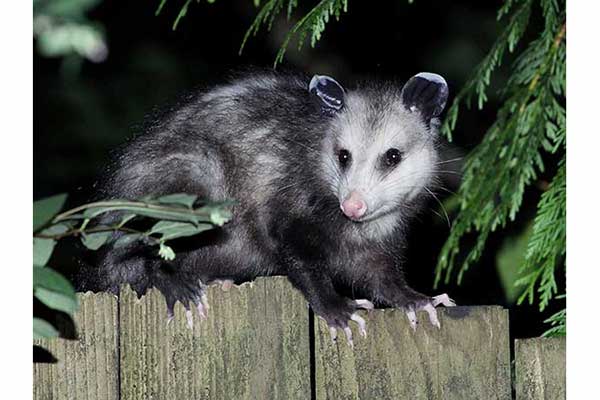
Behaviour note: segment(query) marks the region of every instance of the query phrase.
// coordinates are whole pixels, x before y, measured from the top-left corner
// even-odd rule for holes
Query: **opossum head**
[[[367,87],[347,92],[331,78],[315,75],[308,89],[331,117],[330,132],[324,132],[325,137],[322,160],[323,170],[330,188],[338,197],[341,211],[351,220],[357,222],[369,222],[410,208],[413,200],[427,191],[433,180],[437,162],[436,141],[439,124],[438,117],[443,110],[448,96],[448,86],[441,76],[429,73],[421,73],[414,76],[402,87],[387,84],[374,87]]]

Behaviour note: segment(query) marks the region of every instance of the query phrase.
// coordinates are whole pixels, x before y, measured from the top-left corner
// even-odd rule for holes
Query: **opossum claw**
[[[413,331],[416,331],[416,327],[418,322],[417,319],[415,310],[412,308],[408,310],[407,309],[406,314],[407,316],[411,327]]]
[[[353,302],[355,303],[356,307],[365,309],[370,311],[374,309],[374,305],[371,301],[364,299],[358,299]]]
[[[332,342],[336,342],[337,338],[337,329],[334,327],[330,326],[329,329],[330,334]]]
[[[167,318],[166,325],[168,326],[170,322],[174,319],[174,314],[173,310],[169,308],[167,311]]]
[[[208,304],[208,299],[207,295],[203,293],[201,296],[200,300],[200,304],[202,304],[206,310],[210,309],[209,302]]]
[[[196,305],[197,311],[201,320],[206,320],[207,318],[207,313],[205,309],[205,307],[202,302],[200,302]]]
[[[441,304],[448,307],[456,306],[456,303],[445,293],[432,297],[432,303],[434,307],[440,304]]]
[[[423,311],[424,310],[428,313],[431,324],[435,326],[439,329],[442,328],[438,319],[436,310],[432,303],[429,303],[422,307]]]
[[[352,331],[350,327],[348,326],[346,326],[343,330],[346,336],[347,342],[350,347],[350,348],[354,349],[354,347],[352,337]]]
[[[355,313],[351,315],[351,320],[355,321],[358,324],[359,328],[359,332],[362,337],[366,337],[367,336],[366,327],[366,323],[364,319]]]
[[[191,310],[190,309],[186,309],[185,313],[187,322],[187,325],[189,329],[193,330],[193,315]]]

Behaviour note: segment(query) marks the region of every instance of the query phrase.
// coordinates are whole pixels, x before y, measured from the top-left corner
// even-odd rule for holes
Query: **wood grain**
[[[545,338],[519,339],[515,340],[515,360],[516,400],[558,400],[566,398],[566,342],[564,338]]]
[[[208,319],[202,322],[195,311],[192,330],[188,327],[184,307],[178,303],[175,310],[175,318],[167,326],[166,305],[163,297],[155,289],[138,300],[132,289],[126,288],[121,291],[121,398],[125,400],[145,399],[307,399],[310,395],[309,337],[308,308],[301,294],[292,288],[285,278],[260,278],[253,283],[231,288],[227,293],[214,285],[207,292],[210,307]]]
[[[503,399],[511,399],[508,312],[499,306],[438,308],[438,314],[441,324],[440,330],[432,326],[424,312],[418,313],[419,323],[416,332],[412,332],[405,314],[398,310],[378,310],[361,314],[367,321],[368,338],[358,336],[358,330],[353,326],[355,349],[351,350],[342,334],[338,334],[337,342],[333,343],[326,325],[320,318],[316,326],[316,387],[317,399],[445,399]]]
[[[110,294],[94,294],[90,293],[78,294],[80,307],[74,317],[78,332],[79,340],[52,339],[35,341],[35,343],[49,350],[59,362],[53,364],[33,363],[33,369],[34,382],[33,389],[34,399],[39,400],[73,400],[119,400],[118,363],[118,312],[117,297]]]

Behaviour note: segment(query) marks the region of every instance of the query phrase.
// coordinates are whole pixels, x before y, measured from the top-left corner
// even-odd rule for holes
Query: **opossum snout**
[[[351,219],[356,220],[362,217],[366,213],[367,209],[367,205],[360,194],[353,190],[348,197],[341,203],[340,207],[342,211],[345,215]]]

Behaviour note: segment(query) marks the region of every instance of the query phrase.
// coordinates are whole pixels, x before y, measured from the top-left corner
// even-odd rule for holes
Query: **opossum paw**
[[[193,315],[192,308],[196,308],[196,309],[201,321],[206,320],[208,312],[209,306],[207,297],[204,291],[205,286],[202,282],[198,281],[198,285],[188,285],[180,287],[178,291],[162,291],[165,296],[167,304],[167,325],[174,319],[174,309],[175,305],[178,301],[182,303],[186,309],[185,313],[188,327],[193,330]]]
[[[325,320],[328,325],[332,341],[337,341],[337,332],[339,328],[344,332],[348,345],[352,348],[354,348],[353,337],[352,331],[348,324],[351,320],[357,323],[360,335],[366,338],[366,321],[355,312],[360,309],[372,310],[374,307],[373,303],[368,300],[362,299],[354,300],[348,302],[347,306],[334,312],[329,312],[319,316]]]
[[[433,297],[428,301],[420,302],[416,306],[412,303],[406,307],[406,313],[411,327],[415,332],[418,322],[415,312],[422,310],[427,313],[431,324],[440,329],[441,327],[435,307],[441,304],[449,307],[457,305],[446,293]]]

